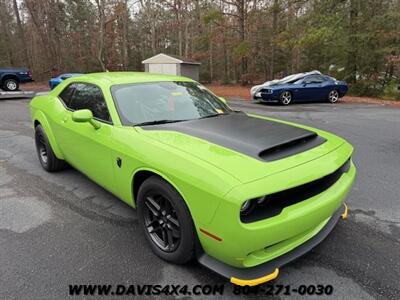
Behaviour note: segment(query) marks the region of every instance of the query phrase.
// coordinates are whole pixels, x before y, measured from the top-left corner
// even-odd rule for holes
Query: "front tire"
[[[35,141],[38,157],[41,164],[44,169],[49,172],[55,172],[64,169],[66,165],[65,161],[58,159],[55,155],[52,149],[47,136],[44,131],[41,125],[37,125],[35,128]]]
[[[287,91],[285,91],[281,93],[280,98],[280,103],[283,105],[289,105],[292,101],[292,96],[291,92]]]
[[[328,101],[331,103],[335,103],[337,102],[339,98],[339,94],[337,90],[333,89],[335,90],[331,90],[328,95]]]
[[[193,222],[188,209],[183,199],[177,191],[169,184],[158,176],[152,176],[143,182],[139,189],[137,199],[137,205],[139,221],[152,250],[156,255],[165,260],[173,263],[180,264],[186,263],[193,258],[195,245],[195,236]]]
[[[17,80],[13,79],[6,79],[3,84],[3,89],[6,91],[17,91],[19,88],[19,84]]]

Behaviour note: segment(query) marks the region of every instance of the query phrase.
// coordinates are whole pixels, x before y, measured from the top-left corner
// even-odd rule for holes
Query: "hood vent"
[[[308,150],[320,145],[326,141],[325,139],[321,137],[314,133],[313,133],[306,136],[288,141],[287,142],[267,149],[259,153],[259,157],[263,160],[268,162],[284,158],[295,154],[301,152]]]

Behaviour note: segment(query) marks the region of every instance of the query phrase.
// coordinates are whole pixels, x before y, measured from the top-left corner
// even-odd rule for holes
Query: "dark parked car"
[[[33,81],[31,71],[25,68],[0,68],[0,88],[6,91],[16,91],[19,89],[19,85],[22,83],[32,82]]]
[[[344,96],[349,88],[344,81],[339,81],[332,77],[324,75],[317,71],[316,71],[291,75],[280,80],[271,81],[258,86],[254,86],[251,90],[252,98],[264,102],[278,102],[284,105],[287,105],[293,102],[301,102],[321,100],[327,100],[332,103],[337,102],[339,98]]]

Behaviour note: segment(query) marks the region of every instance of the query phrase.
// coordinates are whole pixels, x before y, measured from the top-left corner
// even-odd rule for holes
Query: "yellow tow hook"
[[[348,218],[348,207],[345,203],[344,206],[345,207],[344,211],[341,216],[342,219],[345,220]]]

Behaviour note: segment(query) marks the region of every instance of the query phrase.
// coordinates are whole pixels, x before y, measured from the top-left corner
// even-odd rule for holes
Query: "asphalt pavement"
[[[139,227],[135,211],[77,171],[72,169],[50,174],[42,170],[36,156],[27,99],[0,100],[0,299],[68,299],[69,284],[141,284],[206,285],[225,284],[224,295],[218,295],[219,299],[240,298],[233,294],[233,287],[223,279],[193,262],[188,265],[180,266],[169,264],[157,258],[149,249]],[[302,285],[330,285],[334,288],[331,296],[302,297],[308,299],[400,299],[400,109],[377,105],[347,104],[304,104],[285,107],[257,104],[241,101],[231,101],[231,106],[245,111],[297,122],[333,132],[347,139],[355,147],[354,160],[358,170],[358,178],[347,200],[350,210],[349,220],[340,221],[329,237],[312,251],[293,263],[282,268],[280,276],[271,284],[295,287]],[[298,299],[299,294],[273,296],[277,299]],[[170,298],[200,299],[213,297],[188,295]],[[265,296],[251,294],[247,298],[265,298]],[[128,298],[120,295],[117,299]],[[157,296],[146,296],[150,299]]]

